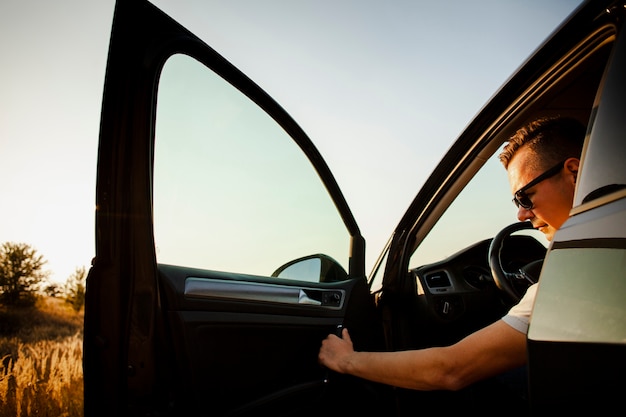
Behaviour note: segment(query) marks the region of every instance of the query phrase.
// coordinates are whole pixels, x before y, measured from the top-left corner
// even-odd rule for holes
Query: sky
[[[291,114],[312,139],[334,173],[367,242],[369,269],[409,204],[448,148],[495,92],[566,17],[581,3],[577,0],[453,0],[437,2],[421,0],[156,0],[152,2],[201,38],[262,87]],[[1,0],[0,13],[0,242],[27,243],[43,256],[52,281],[63,282],[79,267],[88,268],[95,253],[94,237],[96,160],[102,94],[114,0]]]

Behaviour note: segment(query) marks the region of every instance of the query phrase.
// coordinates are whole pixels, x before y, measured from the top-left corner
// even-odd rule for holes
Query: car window
[[[322,182],[302,151],[282,128],[251,100],[197,61],[185,55],[173,55],[165,64],[159,82],[156,122],[154,166],[154,225],[157,262],[162,263],[264,276],[270,276],[279,266],[299,257],[321,253],[333,258],[347,270],[349,243],[349,235]]]
[[[626,93],[626,82],[623,75],[626,70],[626,53],[614,53],[609,63],[609,67],[603,84],[600,90],[601,98],[597,100],[599,104],[594,115],[592,129],[584,152],[578,187],[574,203],[575,207],[585,202],[593,200],[616,191],[624,192],[626,188],[626,169],[624,169],[624,160],[626,160],[626,143],[622,134],[626,128],[626,121],[623,116],[625,111],[624,97]],[[621,39],[615,45],[615,51],[623,51],[626,47],[626,39],[621,32]]]
[[[507,177],[506,171],[497,157],[498,152],[488,160],[456,198],[411,257],[409,267],[411,268],[439,261],[481,240],[492,238],[506,226],[517,221],[517,210],[511,200],[511,192]],[[519,234],[530,234],[547,246],[547,241],[542,234],[530,231]]]

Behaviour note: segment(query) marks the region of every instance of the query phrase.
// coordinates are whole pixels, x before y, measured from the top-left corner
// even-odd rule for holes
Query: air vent
[[[425,280],[428,287],[435,290],[439,291],[444,290],[451,287],[450,279],[445,271],[437,271],[439,272],[430,273],[425,276]]]

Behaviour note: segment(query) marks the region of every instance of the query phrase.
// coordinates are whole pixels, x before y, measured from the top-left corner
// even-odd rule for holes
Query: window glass
[[[389,248],[390,242],[388,241],[383,250],[381,259],[375,263],[375,269],[371,273],[369,278],[370,292],[375,293],[382,289],[383,279],[384,278],[385,266],[387,263],[389,252]]]
[[[492,238],[507,225],[517,222],[517,209],[511,201],[512,197],[506,171],[498,159],[497,154],[491,157],[457,197],[411,257],[409,266],[412,268],[442,260],[464,248],[484,239]],[[530,234],[547,246],[547,241],[542,233],[532,230],[522,232],[518,234]]]
[[[302,151],[280,126],[252,101],[204,66],[186,55],[173,55],[164,66],[159,85],[155,140],[154,185],[154,226],[157,261],[162,263],[224,271],[269,276],[281,265],[299,257],[320,253],[330,256],[347,269],[349,244],[349,235],[333,203],[314,169]]]
[[[626,81],[623,75],[626,70],[626,39],[625,34],[621,32],[621,37],[615,48],[601,93],[596,115],[592,120],[593,124],[590,137],[583,155],[583,159],[574,206],[581,204],[618,190],[626,190],[626,170],[623,163],[626,159],[626,143],[623,132],[626,128],[626,119],[624,115],[626,111]]]

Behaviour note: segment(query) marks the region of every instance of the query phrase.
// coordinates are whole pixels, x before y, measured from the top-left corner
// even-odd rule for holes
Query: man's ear
[[[579,169],[580,160],[577,158],[571,158],[567,159],[564,165],[568,172],[572,174],[573,176],[574,183],[576,182],[577,176]]]

